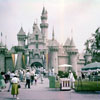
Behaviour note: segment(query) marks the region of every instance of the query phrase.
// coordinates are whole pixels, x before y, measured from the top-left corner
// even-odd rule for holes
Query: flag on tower
[[[12,57],[13,67],[15,67],[15,54],[12,54]]]

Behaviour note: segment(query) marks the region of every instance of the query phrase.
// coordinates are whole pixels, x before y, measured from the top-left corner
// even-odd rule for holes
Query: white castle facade
[[[24,33],[22,26],[21,28],[18,34],[17,33],[18,39],[18,46],[22,46],[25,47],[25,42],[27,39],[27,64],[30,66],[43,66],[46,70],[50,71],[50,70],[54,69],[54,73],[58,73],[58,66],[62,64],[68,64],[72,65],[72,69],[78,74],[79,71],[82,66],[83,68],[84,62],[82,57],[82,61],[79,57],[78,48],[77,50],[74,44],[73,38],[70,39],[68,38],[63,46],[58,43],[54,36],[54,31],[53,29],[52,36],[52,40],[49,40],[47,37],[49,33],[48,32],[48,24],[47,22],[48,16],[47,16],[48,14],[44,7],[43,8],[41,16],[41,20],[40,29],[39,28],[36,22],[35,24],[34,22],[33,27],[33,31],[32,33],[28,33],[27,37],[25,33],[25,31]]]
[[[41,13],[41,18],[40,29],[37,24],[38,23],[34,23],[33,25],[33,29],[32,33],[28,33],[28,35],[27,36],[22,27],[21,28],[17,35],[18,43],[18,47],[17,45],[14,51],[10,51],[18,54],[17,57],[16,69],[22,68],[22,67],[25,68],[26,66],[35,67],[33,66],[40,67],[44,67],[47,71],[51,71],[53,69],[56,74],[58,73],[58,66],[62,64],[67,64],[72,65],[72,70],[76,72],[77,76],[80,72],[80,70],[84,65],[84,60],[83,56],[80,56],[76,47],[74,43],[73,38],[70,39],[70,38],[67,39],[64,45],[60,45],[56,39],[55,40],[54,33],[54,28],[52,34],[52,38],[51,40],[47,38],[49,33],[48,30],[49,26],[47,22],[48,18],[48,14],[45,8],[43,6],[42,15]],[[23,67],[22,60],[23,53],[25,56],[26,54],[26,62],[27,62],[25,66]],[[17,48],[17,53],[16,51]]]

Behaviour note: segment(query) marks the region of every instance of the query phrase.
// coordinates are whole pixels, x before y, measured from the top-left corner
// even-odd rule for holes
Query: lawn
[[[100,81],[96,82],[98,81],[76,81],[75,84],[75,91],[100,91]]]

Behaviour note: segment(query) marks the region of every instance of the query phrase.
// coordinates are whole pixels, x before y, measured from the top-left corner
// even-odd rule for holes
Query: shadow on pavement
[[[4,98],[0,99],[1,100],[17,100],[14,98],[15,99],[12,98]]]
[[[82,94],[88,94],[86,95],[91,94],[100,94],[100,91],[81,91],[77,92],[73,91],[73,93]]]

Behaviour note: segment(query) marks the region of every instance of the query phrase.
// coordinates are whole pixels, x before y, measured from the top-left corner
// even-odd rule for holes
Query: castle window
[[[38,35],[35,35],[36,40],[38,40]]]
[[[34,57],[35,58],[39,59],[37,58],[39,58],[39,54],[35,54]]]
[[[36,47],[38,50],[38,43],[36,43]]]

